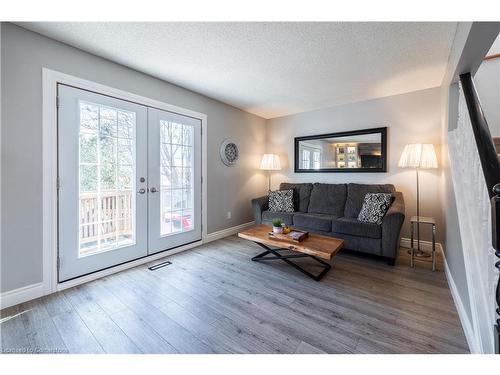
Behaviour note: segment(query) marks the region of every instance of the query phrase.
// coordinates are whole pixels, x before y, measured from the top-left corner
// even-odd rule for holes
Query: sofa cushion
[[[345,204],[344,214],[339,216],[344,216],[348,218],[357,218],[361,210],[365,197],[367,193],[389,193],[393,194],[396,190],[392,184],[377,185],[365,184],[358,184],[350,183],[347,187],[347,198]]]
[[[291,189],[289,190],[269,191],[269,201],[268,203],[269,211],[278,212],[294,212],[293,195],[293,190]]]
[[[327,214],[335,216],[343,216],[344,208],[346,200],[346,196],[347,188],[345,184],[333,184],[315,183],[312,190],[308,210],[309,213],[316,213]]]
[[[324,214],[306,213],[296,213],[293,218],[293,225],[296,226],[313,229],[319,231],[330,232],[332,229],[332,220],[334,216]]]
[[[266,224],[271,224],[272,220],[276,218],[278,218],[282,220],[286,225],[291,226],[293,225],[293,219],[294,213],[284,212],[274,212],[267,210],[262,212],[262,222]]]
[[[378,224],[382,224],[382,220],[384,216],[389,208],[391,204],[393,199],[393,195],[389,193],[368,193],[365,197],[362,208],[358,216],[359,221]]]
[[[308,183],[280,183],[280,190],[285,190],[294,189],[294,207],[295,211],[307,212],[311,193],[314,184]]]
[[[344,218],[335,218],[332,222],[332,232],[340,233],[345,234],[362,237],[374,238],[376,239],[381,238],[382,231],[381,229],[381,225],[370,223],[360,221],[354,218]]]

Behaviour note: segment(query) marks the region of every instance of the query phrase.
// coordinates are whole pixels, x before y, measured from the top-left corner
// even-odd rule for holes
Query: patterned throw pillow
[[[384,216],[389,208],[392,202],[392,195],[387,193],[367,193],[365,196],[362,208],[358,216],[359,221],[378,224],[382,224],[382,220]]]
[[[274,191],[269,191],[269,211],[278,212],[294,212],[293,197],[293,189],[288,190]]]

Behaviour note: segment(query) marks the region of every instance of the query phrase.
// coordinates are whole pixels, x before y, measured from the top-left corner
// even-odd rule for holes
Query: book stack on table
[[[288,241],[299,242],[303,241],[305,239],[309,236],[309,233],[305,231],[295,230],[292,229],[289,233],[285,234],[276,234],[278,233],[269,232],[269,237],[271,237],[275,239]]]

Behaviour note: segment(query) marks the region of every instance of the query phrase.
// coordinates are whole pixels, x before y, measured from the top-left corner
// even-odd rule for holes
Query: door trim
[[[206,182],[207,160],[207,115],[202,113],[173,105],[118,89],[56,71],[46,68],[42,68],[42,152],[43,174],[42,195],[43,199],[42,230],[43,235],[42,248],[43,277],[42,282],[44,295],[98,278],[128,268],[173,254],[204,243],[207,237],[207,186]],[[57,261],[58,256],[57,241],[58,230],[57,215],[57,83],[67,85],[147,106],[199,119],[202,124],[202,190],[202,240],[173,250],[168,253],[162,252],[85,276],[63,283],[59,283],[57,277]]]

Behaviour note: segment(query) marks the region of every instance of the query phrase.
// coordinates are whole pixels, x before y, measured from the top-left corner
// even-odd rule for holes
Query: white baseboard
[[[0,298],[0,309],[3,309],[12,306],[34,299],[38,298],[44,295],[43,283],[36,283],[27,286],[1,293]]]
[[[459,293],[456,285],[447,263],[446,258],[444,253],[441,248],[444,265],[444,269],[452,297],[454,301],[459,317],[469,348],[470,352],[473,354],[481,354],[476,336],[474,334],[472,323],[468,315]]]
[[[421,250],[428,252],[432,252],[432,242],[430,241],[426,241],[420,240],[420,246]],[[406,248],[410,248],[411,246],[411,239],[409,238],[401,238],[400,245],[402,247]],[[436,242],[436,252],[440,252],[439,251],[443,252],[443,248],[441,244],[442,243]],[[416,240],[414,240],[414,247],[418,246],[417,245]]]
[[[210,233],[207,236],[205,242],[209,242],[224,238],[235,234],[241,231],[246,229],[251,226],[254,225],[254,221],[242,224],[222,230],[216,232]]]

